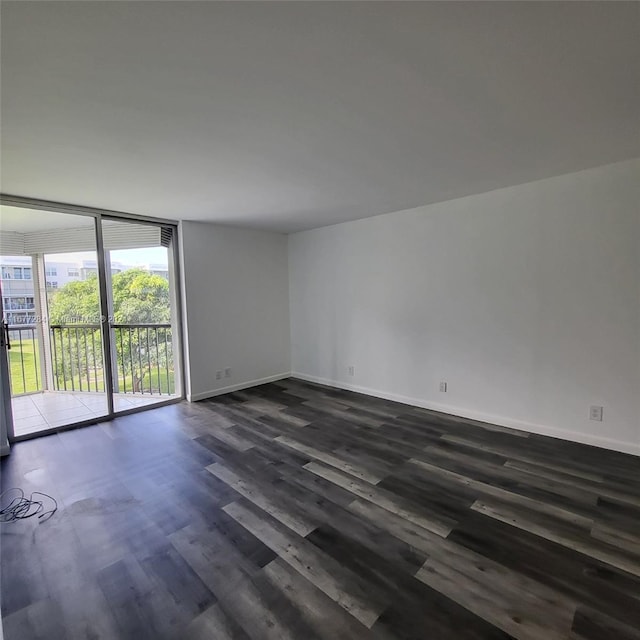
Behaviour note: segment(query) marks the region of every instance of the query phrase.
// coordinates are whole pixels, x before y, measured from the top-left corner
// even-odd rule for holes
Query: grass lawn
[[[8,352],[12,395],[14,395],[37,391],[42,389],[42,371],[36,341],[31,339],[27,340],[22,339],[22,344],[13,339],[11,343],[11,348]]]
[[[174,376],[174,372],[170,370],[167,378],[167,371],[161,367],[160,372],[160,378],[156,370],[152,371],[151,376],[147,375],[143,380],[142,386],[144,393],[148,393],[150,388],[156,395],[159,389],[163,394],[171,394],[175,392]],[[132,376],[128,375],[124,379],[122,375],[118,376],[119,392],[124,393],[124,392],[131,393],[133,388]]]

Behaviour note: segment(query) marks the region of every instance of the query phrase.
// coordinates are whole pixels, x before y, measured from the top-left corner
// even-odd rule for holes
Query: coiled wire
[[[27,497],[22,489],[16,487],[6,490],[0,494],[0,505],[2,505],[5,496],[13,492],[18,492],[6,506],[0,506],[0,522],[14,522],[37,516],[41,523],[46,521],[57,511],[58,507],[57,501],[51,496],[42,492],[34,491]],[[54,505],[53,509],[44,512],[44,501],[33,498],[35,496],[42,496],[52,501]]]

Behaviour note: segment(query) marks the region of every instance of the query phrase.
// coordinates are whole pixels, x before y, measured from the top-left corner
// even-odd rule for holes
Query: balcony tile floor
[[[107,409],[106,394],[91,392],[64,392],[46,392],[12,397],[12,405],[14,424],[14,432],[16,436],[31,434],[40,431],[95,418],[105,416]],[[116,412],[146,405],[150,405],[167,400],[173,397],[168,395],[114,394],[114,408]]]

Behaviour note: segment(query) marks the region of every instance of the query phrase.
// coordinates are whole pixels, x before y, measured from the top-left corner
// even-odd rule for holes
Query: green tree
[[[168,281],[162,277],[141,269],[129,269],[112,276],[113,302],[114,306],[113,313],[115,323],[131,323],[135,324],[156,323],[170,323],[170,309],[169,286]]]
[[[51,325],[86,324],[98,324],[100,320],[99,289],[97,276],[93,275],[85,280],[69,282],[60,289],[49,290],[48,294],[49,320]]]
[[[130,326],[170,324],[170,301],[168,280],[138,267],[112,275],[113,312],[111,337],[117,353],[115,377],[119,380],[121,390],[131,391],[172,392],[168,371],[172,371],[171,327]],[[74,281],[53,292],[49,301],[49,317],[51,325],[61,325],[53,331],[56,353],[60,351],[55,372],[58,380],[82,379],[89,382],[98,378],[92,350],[100,343],[100,311],[98,278],[94,275],[83,281]],[[95,362],[102,367],[101,347]]]

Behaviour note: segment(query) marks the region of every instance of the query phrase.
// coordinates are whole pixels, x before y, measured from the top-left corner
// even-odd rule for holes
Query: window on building
[[[47,267],[45,270],[45,275],[48,277],[56,277],[57,275],[57,268],[55,267]]]
[[[2,267],[2,277],[5,279],[28,280],[32,280],[32,271],[30,267]]]
[[[35,308],[34,299],[33,297],[3,297],[3,308],[10,310],[27,310]]]
[[[67,272],[68,277],[79,277],[80,275],[79,269],[75,268],[69,268],[68,267]]]
[[[54,281],[46,281],[46,288],[51,289],[57,289],[58,287],[58,283]]]

